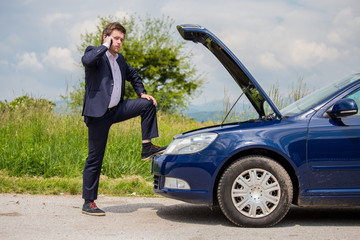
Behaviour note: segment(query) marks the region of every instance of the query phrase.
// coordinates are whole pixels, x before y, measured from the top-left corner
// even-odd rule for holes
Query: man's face
[[[113,54],[115,54],[119,52],[122,46],[122,44],[125,38],[125,34],[120,31],[114,29],[110,35],[110,36],[112,39],[112,44],[109,49],[109,51]]]

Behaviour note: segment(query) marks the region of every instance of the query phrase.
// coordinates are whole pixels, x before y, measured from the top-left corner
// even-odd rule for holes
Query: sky
[[[15,98],[24,95],[56,101],[69,92],[75,84],[83,79],[83,70],[79,64],[82,54],[76,49],[81,42],[80,34],[87,32],[93,32],[100,17],[109,16],[122,17],[134,15],[143,16],[149,15],[154,18],[169,17],[175,21],[173,39],[182,39],[175,29],[176,25],[189,23],[198,24],[210,30],[229,47],[266,91],[276,84],[282,94],[286,95],[301,77],[309,90],[316,89],[324,85],[360,71],[360,1],[356,0],[228,0],[215,1],[211,0],[104,0],[100,1],[88,0],[84,1],[64,0],[1,0],[0,5],[0,85],[0,101],[11,101]],[[214,56],[205,47],[188,41],[185,45],[184,51],[192,52],[194,56],[191,63],[199,72],[206,74],[206,82],[201,89],[201,93],[188,104],[197,105],[223,99],[229,95],[233,100],[241,93],[234,81]]]

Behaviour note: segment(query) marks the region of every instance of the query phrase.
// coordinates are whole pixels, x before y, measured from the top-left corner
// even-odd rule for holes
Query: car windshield
[[[326,86],[320,89],[315,91],[308,95],[302,98],[286,107],[281,110],[280,111],[283,117],[284,116],[291,116],[299,114],[303,112],[312,108],[321,102],[340,89],[344,87],[348,84],[353,82],[359,79],[359,74],[355,75],[353,75],[349,77],[335,83]]]

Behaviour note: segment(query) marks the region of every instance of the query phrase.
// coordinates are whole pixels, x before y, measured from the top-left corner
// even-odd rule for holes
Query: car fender
[[[306,181],[306,186],[299,186],[298,174],[305,173],[306,171],[306,164],[301,164],[301,166],[297,166],[288,154],[290,154],[279,147],[279,146],[268,140],[265,140],[262,142],[246,141],[246,143],[242,144],[228,155],[219,165],[219,166],[213,175],[211,187],[212,185],[213,189],[209,190],[213,192],[213,200],[216,200],[215,194],[216,195],[218,183],[223,173],[231,163],[242,157],[253,155],[258,155],[270,157],[282,165],[286,170],[291,177],[294,187],[295,192],[294,197],[300,190],[298,189],[305,189],[308,184],[306,174],[302,174],[302,175]]]

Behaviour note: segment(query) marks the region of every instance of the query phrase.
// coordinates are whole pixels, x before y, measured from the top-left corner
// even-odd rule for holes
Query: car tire
[[[233,163],[225,170],[220,179],[218,186],[217,195],[220,208],[226,217],[237,226],[246,227],[269,227],[274,225],[281,221],[288,211],[292,202],[293,192],[293,188],[291,180],[286,170],[277,162],[267,157],[261,156],[248,156],[239,159]]]

